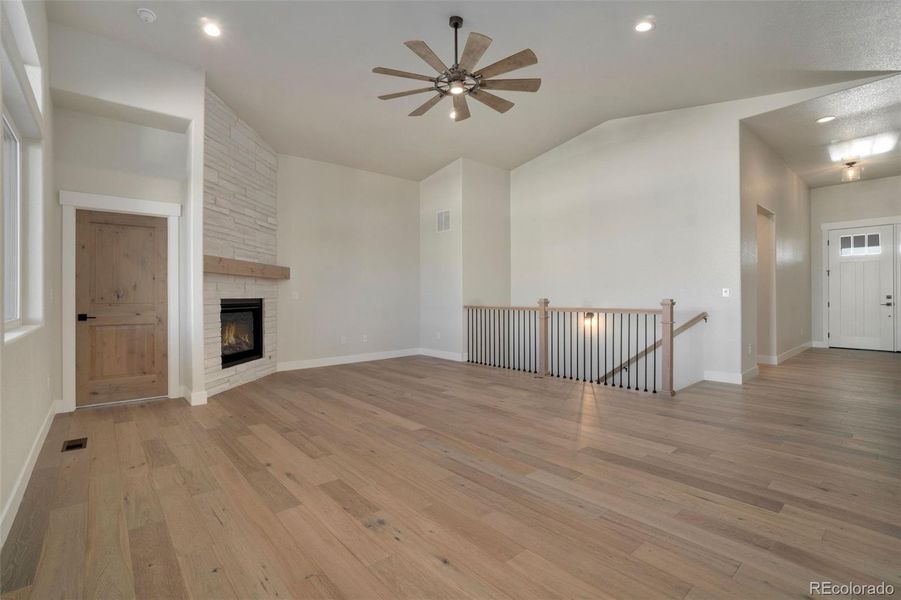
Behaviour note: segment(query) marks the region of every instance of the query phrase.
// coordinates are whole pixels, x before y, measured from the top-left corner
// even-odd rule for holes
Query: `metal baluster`
[[[594,359],[593,357],[594,355],[593,347],[594,341],[594,332],[592,328],[594,322],[594,318],[592,317],[588,324],[589,334],[589,362],[588,360],[589,369],[587,381],[591,382],[593,379],[594,368],[593,370]]]
[[[623,361],[623,333],[624,329],[623,322],[623,313],[620,313],[620,344],[619,363],[620,367],[619,376],[619,387],[622,388],[623,371],[622,367]]]
[[[648,346],[647,340],[648,336],[647,325],[648,321],[647,317],[649,316],[645,312],[644,319],[644,346],[646,350]],[[644,361],[644,391],[647,392],[648,391],[647,386],[648,377],[647,370],[647,354],[645,354]]]
[[[657,322],[657,315],[655,314],[653,315],[654,329],[654,336],[655,346],[653,354],[654,354],[653,369],[653,380],[652,393],[656,393],[656,385],[657,363],[657,351],[656,344]]]
[[[626,356],[624,366],[625,371],[626,369],[627,381],[627,389],[631,389],[631,372],[628,361],[631,355],[631,314],[627,314],[626,343]]]

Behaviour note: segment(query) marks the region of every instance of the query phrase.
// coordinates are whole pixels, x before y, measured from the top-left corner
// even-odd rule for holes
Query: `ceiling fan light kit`
[[[448,23],[454,30],[454,64],[448,68],[423,40],[405,41],[406,46],[421,58],[439,74],[433,77],[382,67],[373,68],[373,73],[431,82],[433,86],[379,96],[382,101],[431,91],[437,94],[408,115],[421,116],[447,96],[453,98],[453,110],[450,116],[457,122],[471,117],[466,97],[470,97],[501,113],[508,111],[514,103],[486,91],[490,89],[509,91],[536,92],[540,87],[541,80],[537,78],[523,79],[490,79],[496,76],[536,64],[537,58],[532,50],[526,49],[474,72],[474,68],[493,40],[487,36],[473,32],[469,34],[461,57],[458,52],[458,33],[463,24],[463,18],[453,15]]]

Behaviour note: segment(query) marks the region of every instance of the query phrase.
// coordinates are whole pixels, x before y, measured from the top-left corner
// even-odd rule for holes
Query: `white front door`
[[[833,230],[829,234],[829,345],[835,347],[894,351],[894,338],[896,302],[894,288],[894,226],[889,225]]]

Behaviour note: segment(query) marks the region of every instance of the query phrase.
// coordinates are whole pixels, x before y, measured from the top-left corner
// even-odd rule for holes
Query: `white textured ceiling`
[[[813,188],[841,183],[842,161],[833,161],[829,147],[839,146],[856,139],[880,135],[901,135],[901,75],[895,75],[878,81],[807,101],[748,119],[744,122],[781,156],[788,166],[800,176]],[[890,152],[860,159],[859,164],[863,167],[862,179],[871,179],[901,174],[901,138]],[[837,116],[834,121],[820,124],[815,120],[826,115]]]
[[[460,156],[511,169],[607,119],[753,96],[864,77],[878,71],[901,70],[901,2],[369,2],[136,2],[71,0],[47,2],[50,20],[103,35],[206,68],[209,84],[280,152],[419,180]],[[371,74],[371,67],[382,66],[429,74],[431,69],[402,44],[409,39],[423,39],[447,62],[454,50],[447,18],[456,13],[465,19],[463,34],[476,30],[495,39],[480,64],[488,64],[529,46],[538,55],[539,63],[506,76],[543,78],[539,93],[498,92],[517,105],[504,115],[471,101],[472,118],[456,124],[449,119],[449,100],[418,119],[405,116],[428,96],[379,101],[377,95],[420,87],[419,82]],[[206,16],[222,24],[223,36],[214,40],[201,35],[198,21]],[[654,14],[659,27],[652,34],[639,35],[631,29],[637,17]],[[160,18],[152,25],[143,25],[134,12],[139,5],[152,8]]]

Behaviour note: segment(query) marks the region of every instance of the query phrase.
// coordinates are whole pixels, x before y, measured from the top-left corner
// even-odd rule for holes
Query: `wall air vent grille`
[[[446,232],[450,230],[450,210],[439,210],[437,213],[437,232]]]

